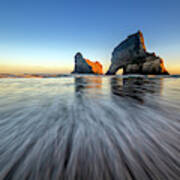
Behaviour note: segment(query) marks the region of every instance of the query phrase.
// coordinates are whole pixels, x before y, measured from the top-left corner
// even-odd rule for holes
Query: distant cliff
[[[95,61],[97,62],[93,62],[87,59],[84,59],[81,53],[77,53],[75,56],[75,64],[74,71],[71,73],[79,73],[94,74],[103,74],[103,69],[102,65],[99,62]]]
[[[163,60],[159,57],[154,54],[156,53],[147,53],[142,32],[138,31],[137,33],[131,35],[125,40],[117,46],[114,50],[112,54],[111,64],[109,69],[107,73],[105,74],[111,75],[115,74],[119,69],[123,68],[123,74],[157,74],[155,75],[162,74],[167,75],[169,74],[164,65],[164,64]]]

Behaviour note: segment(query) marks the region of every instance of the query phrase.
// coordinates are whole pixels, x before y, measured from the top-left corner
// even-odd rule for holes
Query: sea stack
[[[103,69],[102,65],[98,62],[99,61],[93,62],[87,59],[83,58],[82,54],[81,53],[77,53],[75,56],[75,67],[73,72],[71,73],[76,73],[91,74],[103,74]]]
[[[141,31],[138,31],[138,32],[127,37],[127,39],[120,43],[114,50],[112,54],[111,63],[110,67],[107,73],[105,74],[110,75],[114,75],[119,69],[123,68],[123,74],[142,74],[146,75],[150,74],[155,75],[167,75],[169,74],[164,65],[164,61],[154,53],[150,53],[146,51],[146,49],[143,35]]]

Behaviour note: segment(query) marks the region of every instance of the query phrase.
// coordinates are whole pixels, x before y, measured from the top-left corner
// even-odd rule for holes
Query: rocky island
[[[169,75],[169,73],[165,68],[163,59],[158,56],[154,53],[151,53],[147,52],[144,41],[144,39],[143,35],[141,31],[138,31],[138,32],[127,37],[127,39],[120,43],[114,50],[112,54],[111,63],[111,64],[108,71],[107,71],[106,75],[115,75],[116,73],[119,69],[123,69],[123,74],[132,74],[153,75]],[[103,74],[103,69],[102,65],[98,62],[93,62],[87,59],[83,58],[82,54],[78,52],[75,56],[75,67],[73,73],[97,74]]]
[[[154,53],[150,53],[146,51],[146,49],[143,35],[141,31],[139,31],[136,33],[131,35],[125,40],[116,47],[113,52],[112,55],[110,68],[106,74],[109,75],[114,75],[119,69],[123,68],[123,74],[141,74],[146,75],[150,74],[155,75],[167,75],[169,74],[164,65],[163,59],[159,57]]]
[[[103,74],[103,69],[102,65],[99,62],[95,61],[97,62],[93,62],[87,59],[84,59],[81,53],[77,53],[75,56],[75,67],[73,72],[71,73],[78,73],[93,74]]]

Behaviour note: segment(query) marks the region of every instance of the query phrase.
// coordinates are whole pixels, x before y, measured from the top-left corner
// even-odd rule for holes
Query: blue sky
[[[49,1],[45,0],[2,0],[0,3],[0,72],[69,72],[72,70],[74,63],[73,57],[79,50],[85,57],[94,61],[97,60],[103,64],[106,70],[110,62],[111,54],[115,46],[116,46],[130,34],[140,30],[143,32],[146,45],[149,51],[154,51],[159,55],[165,59],[166,66],[174,73],[180,73],[180,1],[167,1],[161,0],[157,1],[153,0],[149,1],[135,0],[118,1],[112,0],[94,0],[88,1],[76,0],[53,0]]]

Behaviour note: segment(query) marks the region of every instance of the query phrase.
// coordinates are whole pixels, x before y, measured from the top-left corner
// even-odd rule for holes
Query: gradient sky
[[[0,0],[0,73],[8,72],[9,73],[29,73],[33,72],[62,73],[67,73],[72,71],[74,64],[74,57],[75,53],[80,51],[87,58],[94,61],[100,61],[104,67],[105,72],[110,63],[111,54],[115,46],[116,46],[130,34],[140,30],[143,32],[147,49],[154,52],[164,58],[166,66],[171,73],[180,73],[180,1],[168,0],[116,0],[93,0],[89,1],[85,0]]]

